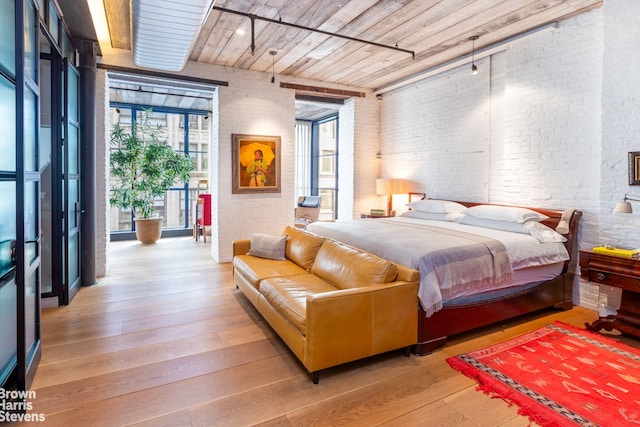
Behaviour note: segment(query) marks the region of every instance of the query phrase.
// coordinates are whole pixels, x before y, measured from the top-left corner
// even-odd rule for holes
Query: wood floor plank
[[[229,335],[235,335],[244,342],[265,338],[264,335],[260,336],[261,331],[246,314],[238,314],[233,316],[219,317],[203,321],[174,325],[159,329],[150,329],[109,337],[104,337],[51,347],[41,359],[40,366],[45,366],[52,363],[61,363],[82,357],[90,357],[120,351],[133,349],[137,347],[163,343],[171,341],[215,333],[224,335],[224,344],[228,345]],[[249,326],[250,329],[238,330]]]
[[[191,427],[192,425],[190,415],[188,410],[180,410],[180,411],[169,414],[151,418],[146,420],[130,424],[127,424],[127,427]]]
[[[477,427],[481,425],[469,418],[448,405],[446,402],[440,400],[428,405],[421,407],[378,425],[380,427],[400,427],[428,425],[433,426]]]
[[[275,364],[274,360],[280,353],[267,339],[244,345],[226,348],[168,360],[161,362],[80,379],[38,389],[37,410],[47,413],[58,412],[87,405],[99,403],[100,401],[152,389],[158,387],[238,367],[243,371],[251,369],[262,369],[266,359]]]
[[[57,363],[50,363],[39,368],[43,375],[34,380],[34,387],[45,387],[92,376],[96,376],[182,357],[223,348],[223,344],[216,333],[193,337],[169,342],[143,346],[110,353],[82,357]]]
[[[597,313],[578,307],[568,311],[545,311],[451,338],[447,345],[424,357],[404,357],[399,350],[321,371],[319,384],[313,384],[308,373],[233,282],[231,264],[215,264],[210,255],[210,244],[188,238],[165,238],[155,245],[141,245],[136,242],[111,242],[111,271],[97,286],[82,288],[71,305],[42,311],[42,357],[32,388],[37,394],[31,413],[45,414],[44,426],[179,426],[232,426],[378,425],[383,426],[430,425],[520,427],[530,424],[527,418],[517,415],[517,408],[477,391],[475,382],[450,368],[445,358],[494,344],[559,320],[581,327],[597,318]],[[638,340],[623,336],[615,338],[638,347]]]
[[[288,416],[294,425],[332,426],[342,423],[352,424],[359,423],[363,425],[376,425],[393,419],[407,412],[436,401],[447,395],[448,390],[455,389],[468,385],[467,378],[462,378],[457,373],[440,369],[435,371],[424,369],[416,369],[402,375],[398,375],[383,382],[373,384],[349,393],[295,412]]]
[[[455,394],[444,398],[442,401],[462,414],[467,418],[473,420],[479,425],[488,425],[485,423],[492,423],[496,425],[502,425],[511,421],[516,418],[523,422],[526,418],[518,416],[518,410],[517,406],[509,404],[497,398],[493,400],[504,403],[502,404],[493,405],[491,413],[487,413],[486,407],[487,397],[488,396],[477,390],[475,383],[473,386],[466,388]],[[537,424],[533,423],[530,425],[534,426]]]
[[[69,426],[80,420],[86,425],[97,427],[109,427],[126,425],[191,407],[226,396],[235,395],[245,390],[271,383],[283,381],[300,374],[299,369],[294,370],[280,358],[276,357],[212,373],[143,390],[77,407],[63,412],[55,413],[47,417],[47,424],[53,426]]]

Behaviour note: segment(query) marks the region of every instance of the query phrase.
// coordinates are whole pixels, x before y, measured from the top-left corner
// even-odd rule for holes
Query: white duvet
[[[503,231],[451,222],[419,219],[404,217],[336,221],[332,223],[326,222],[317,222],[307,225],[309,231],[328,237],[365,250],[388,260],[420,270],[420,261],[429,251],[433,250],[433,240],[439,237],[433,233],[426,228],[434,227],[474,234],[494,239],[502,243],[509,254],[512,270],[516,270],[562,262],[570,258],[563,243],[541,243],[531,235]],[[424,310],[430,314],[442,308],[442,295],[441,288],[446,288],[448,300],[458,296],[468,294],[469,288],[456,289],[456,284],[435,283],[432,277],[421,277],[419,297]],[[475,293],[495,288],[488,285],[474,289]]]

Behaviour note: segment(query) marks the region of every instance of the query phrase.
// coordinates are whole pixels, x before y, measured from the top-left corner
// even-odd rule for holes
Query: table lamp
[[[391,215],[393,202],[392,199],[393,194],[399,194],[408,193],[408,189],[409,185],[408,181],[403,179],[376,179],[376,193],[379,195],[387,195],[387,215]]]

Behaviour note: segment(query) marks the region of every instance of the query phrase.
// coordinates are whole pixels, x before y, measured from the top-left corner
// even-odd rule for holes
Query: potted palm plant
[[[141,243],[150,244],[156,242],[161,237],[162,219],[154,211],[154,200],[162,196],[177,181],[187,181],[193,168],[193,163],[189,157],[176,151],[160,138],[162,126],[153,126],[148,122],[149,109],[139,121],[133,121],[130,131],[118,123],[113,126],[111,133],[111,144],[112,148],[110,156],[111,180],[110,205],[132,210],[135,222],[136,236]]]

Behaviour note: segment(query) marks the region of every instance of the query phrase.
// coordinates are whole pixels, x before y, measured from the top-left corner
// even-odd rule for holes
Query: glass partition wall
[[[2,133],[0,142],[0,388],[26,390],[33,378],[40,356],[40,313],[42,296],[55,296],[55,305],[68,303],[69,284],[79,275],[80,267],[74,254],[78,251],[73,229],[79,218],[72,218],[71,212],[77,211],[77,199],[73,197],[80,185],[79,165],[69,151],[79,152],[81,144],[77,137],[80,124],[77,116],[78,76],[74,68],[76,54],[55,0],[14,0],[0,2],[0,126]]]
[[[40,356],[40,273],[41,246],[40,237],[40,178],[38,158],[39,136],[39,15],[36,3],[30,0],[0,1],[0,126],[2,130],[0,141],[0,254],[0,387],[25,390],[32,379]]]

